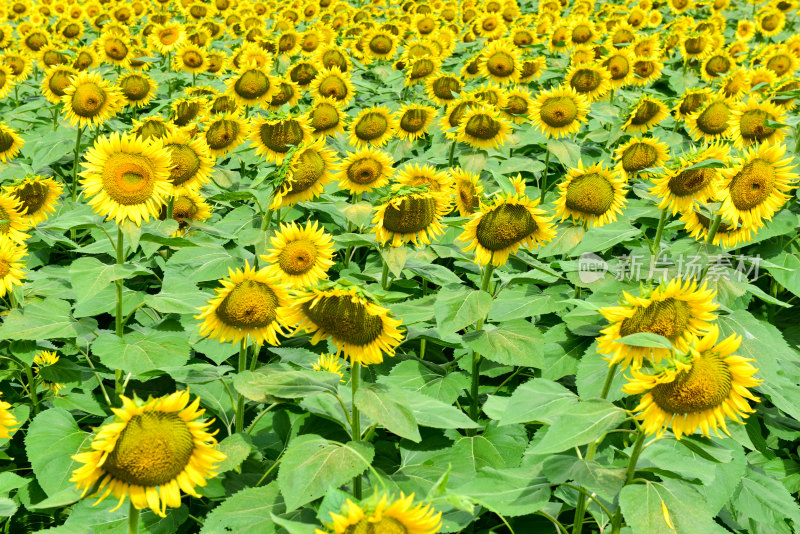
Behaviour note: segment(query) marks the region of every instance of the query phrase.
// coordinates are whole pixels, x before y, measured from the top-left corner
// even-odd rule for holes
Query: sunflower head
[[[272,120],[261,118],[252,123],[250,137],[256,147],[256,154],[263,155],[277,163],[282,162],[289,150],[311,140],[311,136],[305,119],[301,117],[294,117],[290,115],[285,118]]]
[[[348,499],[343,506],[339,513],[331,513],[332,524],[330,524],[333,534],[367,533],[384,534],[436,534],[441,527],[441,512],[436,513],[431,505],[424,506],[421,502],[413,507],[414,495],[405,496],[402,492],[399,498],[390,497],[386,494],[380,495],[376,494],[361,506]]]
[[[370,146],[381,147],[386,144],[393,135],[397,127],[396,119],[385,106],[374,106],[373,107],[362,109],[352,123],[350,128],[351,132],[349,138],[352,144],[357,147],[366,146]]]
[[[463,170],[458,166],[449,170],[454,186],[455,202],[461,216],[466,217],[472,216],[480,207],[484,189],[480,181],[480,177],[476,175]]]
[[[334,167],[339,173],[339,186],[353,193],[364,193],[385,186],[394,173],[393,161],[390,155],[385,152],[369,147],[358,149],[355,153],[348,153],[346,158]]]
[[[55,212],[55,207],[63,189],[63,185],[49,177],[35,176],[28,175],[14,185],[7,188],[9,195],[19,202],[19,212],[26,217],[31,225],[35,225],[47,219],[51,213]]]
[[[678,163],[667,170],[665,174],[659,178],[654,180],[655,186],[651,189],[651,193],[661,198],[659,205],[660,209],[671,209],[673,214],[690,209],[694,202],[704,202],[715,197],[719,184],[719,170],[711,165],[705,166],[701,164],[710,160],[721,162],[729,160],[729,147],[721,143],[715,143],[693,151],[687,155],[681,156]]]
[[[662,121],[668,114],[665,104],[659,100],[648,96],[643,96],[632,108],[623,127],[627,132],[643,132],[647,131]]]
[[[62,99],[64,110],[70,123],[81,126],[96,125],[101,124],[117,112],[122,105],[122,98],[118,90],[110,86],[110,84],[97,73],[80,72],[77,76],[73,76],[71,85],[65,88]]]
[[[583,96],[579,94],[570,86],[563,86],[559,88],[545,91],[538,94],[531,110],[534,124],[547,136],[556,138],[574,133],[579,130],[582,123],[586,121],[589,106],[589,102]]]
[[[280,229],[271,239],[272,248],[267,255],[260,257],[267,265],[268,274],[275,276],[296,289],[300,289],[316,285],[319,280],[326,278],[328,269],[333,266],[333,241],[331,235],[325,232],[323,228],[319,227],[317,222],[309,222],[304,226],[299,226],[295,223],[281,225]]]
[[[397,135],[402,139],[415,140],[425,136],[436,115],[436,110],[430,106],[415,104],[404,104],[395,114],[397,129]]]
[[[598,163],[584,169],[580,162],[578,167],[569,170],[564,180],[559,185],[560,196],[556,203],[557,208],[556,215],[563,220],[569,217],[576,221],[580,221],[593,226],[600,226],[615,221],[625,203],[624,179]]]
[[[212,155],[217,156],[221,156],[234,149],[244,141],[246,134],[246,124],[234,114],[227,113],[218,117],[208,125],[204,133],[205,140]]]
[[[24,139],[19,136],[15,130],[9,127],[4,123],[0,123],[0,161],[4,162],[8,161],[16,156],[24,145]]]
[[[275,210],[283,206],[291,206],[299,202],[311,200],[319,196],[328,182],[332,179],[334,152],[325,146],[325,137],[320,137],[314,142],[292,150],[288,158],[287,169],[284,180],[274,195],[271,209]]]

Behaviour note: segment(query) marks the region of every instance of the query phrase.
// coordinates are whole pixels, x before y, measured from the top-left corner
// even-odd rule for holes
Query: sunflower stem
[[[662,210],[662,211],[654,240],[651,245],[651,254],[654,255],[658,254],[661,241],[668,214],[667,208]]]
[[[721,213],[717,213],[711,223],[709,230],[708,236],[706,242],[712,244],[721,223]]]
[[[419,358],[421,360],[423,360],[425,356],[427,341],[428,340],[424,338],[422,339],[421,340]]]
[[[241,392],[238,396],[235,418],[235,429],[236,433],[244,432],[244,409],[245,399]],[[241,373],[247,370],[247,366],[246,355],[247,351],[246,342],[246,338],[242,340],[239,353],[238,368],[238,372]]]
[[[388,263],[385,257],[381,260],[383,260],[383,265],[381,277],[381,285],[383,289],[387,289],[389,269]]]
[[[77,131],[76,140],[74,151],[73,170],[71,199],[74,203],[77,198],[77,183],[78,165],[80,153],[80,143],[83,131],[83,127],[79,127]],[[74,240],[74,229],[73,231],[73,235],[72,239]]]
[[[448,165],[451,169],[453,166],[454,160],[454,156],[456,145],[456,141],[453,141],[450,148],[449,157],[449,161]]]
[[[25,364],[24,368],[26,374],[28,390],[32,406],[33,413],[38,414],[39,408],[38,395],[36,391],[36,387],[31,366]]]
[[[640,429],[639,429],[628,464],[626,474],[626,480],[623,487],[629,485],[633,481],[636,469],[637,462],[642,450],[645,437],[645,433]],[[618,509],[615,514],[612,520],[612,527],[611,534],[619,534],[622,522],[622,514],[621,509]]]
[[[546,182],[549,170],[550,154],[549,148],[546,147],[545,166],[542,177],[541,182],[539,185],[540,193],[540,202],[543,202],[546,191]]]
[[[166,208],[166,220],[172,220],[173,216],[174,204],[174,196],[171,196],[168,200]]]
[[[360,414],[355,401],[356,395],[360,384],[361,362],[353,362],[351,369],[351,390],[352,394],[351,401],[351,419],[352,429],[351,436],[354,441],[361,441]],[[353,491],[354,497],[360,500],[362,497],[362,480],[360,474],[354,477]]]
[[[140,511],[130,502],[129,505],[128,528],[128,534],[138,534],[138,529]]]
[[[477,421],[479,410],[479,381],[481,357],[477,352],[473,351],[471,374],[471,383],[470,392],[471,402],[469,414],[472,421]],[[480,289],[482,291],[488,291],[495,266],[490,263],[484,268]],[[483,315],[476,324],[475,330],[478,331],[482,330],[486,315]],[[468,435],[471,436],[475,435],[475,429],[468,429]]]
[[[116,294],[115,325],[116,336],[123,338],[124,319],[123,314],[123,279],[115,280]],[[116,262],[119,266],[124,263],[124,243],[122,227],[118,224],[117,229],[116,252]],[[122,369],[115,369],[115,394],[118,397],[124,393],[124,387],[122,381]]]

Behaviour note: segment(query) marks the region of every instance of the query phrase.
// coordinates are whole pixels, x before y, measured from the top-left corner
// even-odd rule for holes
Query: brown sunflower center
[[[793,62],[789,56],[784,54],[779,54],[770,58],[767,62],[766,67],[774,72],[779,76],[783,75],[793,66]]]
[[[524,97],[513,95],[509,97],[506,105],[502,110],[510,115],[522,115],[527,114],[528,110],[528,102]]]
[[[144,77],[136,75],[126,77],[120,85],[122,91],[127,100],[136,102],[146,98],[150,92],[150,86],[148,82]]]
[[[772,31],[776,29],[780,24],[781,18],[778,14],[769,14],[761,19],[761,26],[764,30],[768,31]]]
[[[74,113],[81,117],[93,117],[102,111],[107,95],[106,91],[98,85],[92,82],[86,82],[77,86],[72,96],[71,106]]]
[[[168,46],[176,42],[179,38],[180,34],[178,30],[174,28],[171,28],[162,30],[158,34],[158,39],[162,45]]]
[[[33,33],[26,37],[25,43],[29,49],[35,52],[40,50],[48,41],[46,36],[42,34],[37,32],[38,33]]]
[[[630,120],[631,124],[639,126],[647,124],[656,117],[660,109],[660,107],[656,103],[649,100],[644,100],[639,104]]]
[[[740,210],[749,210],[759,205],[769,197],[773,190],[776,178],[776,172],[770,161],[759,157],[744,165],[741,171],[734,176],[730,184],[730,191],[731,199],[735,207]]]
[[[170,181],[176,186],[180,186],[194,177],[200,168],[201,162],[194,150],[189,145],[177,144],[171,144],[166,147],[170,152],[172,167],[170,173]]]
[[[288,119],[272,124],[267,123],[260,126],[260,137],[265,146],[275,153],[286,153],[292,146],[296,146],[300,144],[304,137],[302,128],[299,122],[292,119]]]
[[[14,138],[7,132],[0,129],[0,154],[4,153],[10,150],[14,143]]]
[[[396,199],[388,205],[385,211],[383,223],[384,228],[392,232],[403,234],[407,234],[416,233],[427,229],[434,219],[436,214],[436,206],[435,199],[430,196],[404,196],[398,200]]]
[[[0,259],[0,281],[4,278],[9,274],[11,270],[11,266],[10,262],[5,259]]]
[[[307,85],[315,78],[317,71],[310,63],[301,63],[296,65],[289,71],[290,79],[302,87]]]
[[[403,115],[400,121],[400,128],[407,132],[415,133],[423,129],[427,123],[428,115],[428,111],[424,109],[420,109],[408,109]]]
[[[105,39],[103,46],[106,56],[114,60],[120,61],[125,58],[128,52],[128,48],[122,40],[114,38]]]
[[[136,132],[137,135],[144,140],[147,140],[151,138],[162,138],[168,133],[166,125],[159,120],[149,120],[144,123]]]
[[[489,57],[486,62],[486,68],[491,74],[497,77],[507,77],[513,75],[515,68],[515,62],[512,55],[502,52],[496,52]]]
[[[163,485],[175,479],[188,465],[195,447],[193,435],[186,423],[177,414],[153,411],[133,416],[121,432],[113,449],[108,455],[102,469],[117,479],[128,484],[149,487],[153,487]]]
[[[573,123],[576,119],[578,115],[578,108],[576,103],[572,98],[560,96],[548,98],[541,106],[540,111],[540,117],[543,122],[549,126],[556,128],[567,126]]]
[[[270,83],[268,77],[263,73],[257,70],[250,70],[243,73],[234,84],[234,89],[237,95],[246,100],[255,100],[264,96],[270,89]]]
[[[483,215],[476,229],[476,239],[485,248],[491,251],[501,250],[516,244],[537,231],[538,225],[528,210],[523,206],[515,204],[501,204]]]
[[[5,56],[4,60],[11,70],[13,75],[16,76],[20,75],[23,71],[25,67],[25,61],[21,58],[17,56]]]
[[[174,123],[179,126],[185,126],[192,120],[196,118],[200,111],[200,104],[196,102],[180,102],[176,107],[175,116],[173,120]]]
[[[364,158],[354,161],[347,169],[347,176],[350,181],[363,185],[371,184],[380,178],[383,172],[383,165],[377,160],[370,158]]]
[[[370,40],[369,45],[370,50],[374,53],[380,55],[385,55],[392,51],[393,43],[392,39],[387,36],[383,35],[377,35]]]
[[[117,152],[109,156],[102,169],[101,177],[106,194],[117,203],[126,206],[142,204],[151,198],[154,189],[156,178],[156,171],[151,160],[142,155]]]
[[[0,234],[8,234],[11,229],[11,214],[4,208],[0,206],[0,221],[5,221],[0,223]]]
[[[479,206],[479,200],[475,186],[470,180],[463,180],[457,184],[457,191],[460,204],[465,213],[470,214],[475,213],[475,212]]]
[[[387,118],[384,114],[376,112],[368,112],[359,120],[354,129],[356,137],[365,141],[371,141],[379,138],[385,134],[388,128],[388,122]]]
[[[423,58],[414,62],[412,66],[408,77],[412,80],[417,80],[425,77],[429,75],[434,71],[435,67],[434,62],[427,58]]]
[[[49,192],[49,188],[45,183],[37,182],[28,182],[14,189],[11,195],[22,204],[19,210],[22,215],[32,215],[38,212],[45,204]]]
[[[73,64],[73,67],[81,71],[86,69],[92,65],[94,61],[92,57],[88,52],[82,51],[77,56]]]
[[[684,41],[684,48],[687,53],[691,55],[696,55],[701,53],[705,50],[707,41],[704,37],[700,36],[696,37],[692,37],[688,38]]]
[[[278,263],[283,271],[291,275],[301,275],[307,273],[314,267],[318,253],[316,245],[311,241],[304,239],[288,242],[279,255]]]
[[[380,316],[370,314],[364,304],[352,301],[350,296],[333,296],[324,296],[312,307],[311,302],[307,302],[302,305],[302,310],[309,319],[323,331],[349,344],[357,346],[366,346],[379,338],[383,331],[383,322]]]
[[[221,114],[231,112],[235,110],[237,106],[235,101],[233,97],[225,95],[221,95],[215,99],[212,105],[211,112],[214,114]]]
[[[336,75],[330,75],[321,80],[319,87],[319,93],[323,96],[328,96],[338,100],[344,100],[348,95],[348,88],[343,79]]]
[[[592,33],[591,28],[584,24],[581,24],[574,27],[572,33],[572,40],[574,43],[581,44],[586,42],[592,37]]]
[[[609,72],[613,80],[619,80],[627,76],[630,70],[629,60],[625,56],[617,55],[606,60],[603,64]]]
[[[408,534],[408,530],[402,522],[392,517],[383,516],[380,521],[374,522],[370,521],[366,518],[353,525],[347,527],[344,534]]]
[[[227,120],[223,119],[215,122],[209,127],[206,133],[206,139],[209,147],[215,150],[221,150],[231,145],[238,137],[240,133],[240,125],[235,121]]]
[[[668,186],[671,192],[680,197],[689,196],[701,190],[709,184],[714,178],[717,172],[712,169],[706,168],[704,169],[691,169],[682,171],[669,179]]]
[[[657,160],[657,150],[650,144],[640,142],[632,145],[624,150],[621,158],[623,169],[630,174],[653,166]]]
[[[173,218],[177,220],[191,219],[198,213],[198,206],[193,202],[191,198],[184,196],[177,196],[173,202]]]
[[[776,133],[776,129],[765,125],[766,121],[775,121],[775,117],[768,113],[759,109],[752,109],[744,112],[740,118],[739,123],[741,136],[748,141],[760,142]]]
[[[702,354],[700,358],[692,362],[690,370],[679,372],[672,382],[657,385],[650,391],[656,404],[667,413],[678,414],[696,413],[720,407],[727,398],[732,389],[732,376],[728,364],[715,353],[707,352]]]
[[[200,68],[203,64],[203,56],[199,53],[193,50],[190,50],[183,53],[181,57],[183,63],[186,67],[193,68]]]
[[[597,173],[588,173],[577,177],[572,180],[567,188],[566,195],[566,205],[569,209],[584,213],[595,215],[601,215],[607,212],[611,207],[613,203],[615,194],[613,187],[607,178]]]
[[[270,104],[272,106],[281,106],[286,103],[290,101],[294,95],[294,91],[293,87],[289,84],[281,82],[279,86],[278,90],[272,98]]]
[[[578,69],[570,80],[570,84],[577,92],[582,93],[592,92],[599,87],[603,80],[600,73],[592,69]]]
[[[332,67],[338,67],[342,73],[347,72],[348,68],[347,60],[343,54],[337,50],[326,50],[322,56],[322,62],[324,67],[329,69]]]
[[[447,76],[438,78],[431,84],[433,92],[440,100],[452,100],[461,89],[461,85],[459,81],[452,77]]]
[[[482,140],[491,140],[496,138],[501,130],[501,123],[490,116],[486,114],[478,114],[470,117],[465,126],[465,133],[470,136]]]
[[[633,70],[635,74],[641,78],[647,78],[653,74],[656,70],[656,66],[654,62],[649,60],[639,60],[634,62],[633,66]]]
[[[278,301],[277,296],[267,284],[253,280],[246,279],[236,285],[224,298],[215,311],[217,318],[226,325],[245,329],[252,328],[261,328],[269,326],[277,317]]]
[[[725,131],[728,127],[728,119],[730,115],[730,107],[724,102],[713,102],[702,111],[696,120],[697,126],[702,132],[711,135],[719,134]]]
[[[292,176],[287,194],[299,193],[306,190],[316,183],[324,173],[326,168],[325,161],[317,150],[313,149],[309,149],[304,151],[297,156],[292,164]]]
[[[629,318],[624,319],[620,327],[621,337],[642,332],[658,334],[673,342],[684,334],[691,318],[691,311],[687,302],[670,298],[660,301],[655,301],[644,307],[637,307],[634,315]]]
[[[723,56],[715,56],[710,59],[706,64],[705,70],[708,75],[712,77],[716,77],[721,75],[727,73],[730,68],[731,64],[730,60]]]
[[[703,93],[692,93],[685,96],[681,102],[679,110],[682,115],[688,115],[696,111],[703,104],[706,99],[706,95]]]

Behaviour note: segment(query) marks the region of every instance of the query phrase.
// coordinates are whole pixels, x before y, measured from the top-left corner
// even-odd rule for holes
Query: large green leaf
[[[520,320],[505,323],[501,326],[488,325],[481,330],[468,333],[463,336],[464,343],[486,359],[505,365],[518,365],[538,368],[542,368],[544,364],[542,333],[532,324],[524,320]]]
[[[130,264],[105,264],[92,257],[81,257],[74,261],[70,267],[71,283],[76,296],[79,301],[93,296],[108,286],[113,281],[127,278],[136,274],[148,274],[149,270]]]
[[[491,302],[491,296],[486,292],[475,290],[462,286],[448,285],[439,291],[433,306],[439,331],[444,334],[456,332],[474,324],[488,313]]]
[[[357,390],[355,397],[355,404],[357,408],[371,419],[384,427],[391,432],[401,437],[409,439],[418,443],[421,439],[415,417],[402,397],[402,392],[398,392],[393,388],[379,384],[372,384]]]
[[[120,369],[138,376],[154,371],[184,365],[189,359],[190,347],[186,339],[186,334],[182,332],[163,331],[148,329],[143,332],[137,331],[128,332],[122,337],[111,334],[102,334],[92,344],[91,349],[100,359],[103,364],[112,369]]]
[[[69,302],[56,298],[48,298],[41,301],[34,301],[25,304],[23,308],[13,309],[6,315],[0,330],[0,339],[17,340],[36,340],[66,338],[74,338],[77,334],[74,320],[70,314],[71,308]]]
[[[229,532],[249,532],[263,534],[271,534],[276,532],[276,526],[270,517],[270,513],[281,513],[284,507],[276,481],[265,486],[247,488],[231,496],[210,512],[204,519],[200,534],[219,534]]]
[[[237,374],[234,378],[234,386],[238,392],[251,400],[258,402],[266,402],[269,397],[290,398],[300,398],[317,393],[328,391],[335,394],[341,377],[333,373],[313,371],[305,369],[296,369],[286,364],[272,364],[261,367],[256,372],[246,371]]]
[[[531,380],[517,387],[508,401],[500,418],[500,425],[535,422],[552,423],[554,419],[563,414],[567,413],[577,405],[579,400],[572,392],[559,383],[540,378]]]
[[[70,457],[75,454],[82,448],[88,446],[90,435],[80,429],[69,412],[60,408],[53,408],[40,413],[31,421],[25,440],[26,453],[40,486],[50,496],[74,486],[69,480],[72,475],[72,471],[81,465]]]
[[[568,412],[560,415],[555,418],[550,426],[545,429],[541,439],[532,446],[531,453],[536,454],[550,454],[565,451],[580,445],[586,444],[599,438],[609,431],[617,427],[627,416],[625,411],[602,399],[592,399],[580,403]]]
[[[510,517],[532,514],[540,510],[548,501],[550,497],[550,482],[545,478],[539,475],[538,470],[527,467],[498,469],[490,467],[486,467],[479,471],[473,480],[450,491],[470,499],[496,513]]]

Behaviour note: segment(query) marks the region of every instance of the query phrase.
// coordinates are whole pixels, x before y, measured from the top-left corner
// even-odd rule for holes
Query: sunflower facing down
[[[729,147],[721,142],[717,142],[680,157],[678,163],[672,166],[661,176],[653,180],[654,186],[650,190],[650,194],[660,197],[659,209],[670,209],[673,215],[691,208],[695,202],[704,202],[715,197],[716,192],[720,185],[721,178],[719,168],[709,167],[691,168],[707,160],[717,160],[723,162],[729,161]]]
[[[216,448],[217,442],[207,428],[214,422],[199,420],[205,410],[199,409],[199,396],[189,405],[189,391],[178,391],[167,396],[151,399],[144,403],[121,396],[122,408],[111,408],[117,418],[115,422],[104,425],[97,431],[88,451],[76,454],[71,458],[83,465],[73,471],[71,481],[84,490],[84,495],[99,483],[93,496],[99,496],[98,503],[110,495],[119,500],[116,510],[128,496],[136,509],[148,508],[161,517],[166,517],[166,507],[181,507],[181,491],[197,498],[196,486],[206,486],[207,480],[215,476],[215,466],[227,457]]]
[[[401,188],[379,206],[375,208],[375,214],[372,222],[376,225],[374,229],[378,243],[384,244],[388,241],[390,246],[395,247],[401,246],[405,243],[422,244],[430,244],[432,239],[438,238],[444,231],[440,220],[452,210],[448,193],[444,193],[432,191],[418,192],[406,192]]]
[[[355,194],[366,193],[384,186],[388,184],[389,180],[394,175],[393,160],[388,153],[367,146],[352,153],[348,152],[346,157],[334,166],[334,170],[339,174],[339,187]]]
[[[224,342],[230,341],[235,344],[243,340],[246,344],[250,339],[258,347],[265,342],[275,346],[280,344],[276,334],[285,335],[284,329],[292,323],[287,320],[287,311],[292,302],[289,293],[290,288],[263,268],[257,271],[246,262],[243,269],[229,270],[229,276],[218,281],[223,286],[215,290],[216,294],[206,305],[197,309],[200,313],[194,317],[203,320],[199,327],[201,335]]]
[[[312,137],[305,119],[301,117],[293,117],[289,114],[286,118],[269,119],[265,117],[259,117],[250,124],[250,139],[256,148],[256,155],[265,156],[268,161],[274,161],[277,165],[281,164],[289,151],[293,148],[312,141]]]
[[[345,503],[339,513],[331,513],[332,524],[328,525],[332,532],[326,532],[316,529],[316,534],[348,534],[358,532],[381,534],[399,533],[410,534],[436,534],[441,529],[441,512],[436,513],[431,505],[423,506],[422,502],[412,507],[414,499],[413,493],[408,496],[401,493],[400,498],[390,503],[386,494],[381,495],[379,502],[377,494],[363,508],[349,499]]]
[[[100,125],[118,112],[124,104],[124,100],[116,87],[111,86],[99,73],[83,71],[71,79],[72,83],[64,89],[64,94],[62,98],[63,110],[71,124],[79,127],[94,126]]]
[[[578,132],[582,124],[586,122],[589,109],[589,103],[583,96],[579,94],[570,86],[562,86],[557,88],[543,91],[537,94],[530,110],[530,114],[533,120],[533,124],[544,134],[548,137],[556,138],[568,136]]]
[[[768,125],[767,122],[783,124],[786,117],[782,109],[768,101],[760,102],[754,99],[750,99],[746,102],[741,102],[734,106],[729,117],[729,135],[739,149],[755,144],[766,142],[776,144],[781,142],[785,137],[785,133],[782,128]]]
[[[470,217],[478,210],[481,204],[484,190],[483,185],[481,184],[479,175],[470,173],[461,169],[460,167],[456,167],[449,170],[450,175],[453,182],[453,190],[457,209],[462,217]]]
[[[284,182],[274,194],[270,209],[276,210],[281,207],[292,206],[298,202],[309,201],[319,196],[324,191],[324,186],[333,179],[335,152],[325,146],[325,138],[321,137],[309,145],[301,145],[291,156]]]
[[[764,143],[747,150],[728,167],[722,170],[723,180],[717,198],[722,204],[720,211],[723,220],[732,224],[741,224],[746,227],[756,229],[763,227],[765,219],[769,220],[789,199],[788,192],[795,187],[799,176],[793,171],[792,157],[785,157],[786,144],[776,144]]]
[[[366,146],[382,147],[392,138],[397,128],[397,120],[385,106],[375,106],[362,109],[353,120],[350,126],[350,134],[348,138],[350,144],[358,148]]]
[[[143,141],[126,133],[120,134],[115,132],[108,136],[99,137],[85,155],[84,171],[80,173],[82,187],[91,207],[97,213],[119,224],[128,219],[140,226],[142,222],[158,216],[160,209],[173,190],[169,180],[170,172],[170,157],[160,140]]]
[[[434,107],[420,104],[403,104],[395,114],[396,133],[398,138],[411,141],[419,139],[427,135],[428,131],[436,116],[436,111]]]
[[[268,274],[280,279],[295,289],[315,286],[319,281],[328,277],[327,271],[334,265],[333,259],[333,237],[315,222],[308,221],[305,226],[299,226],[295,223],[287,224],[282,224],[280,229],[270,240],[272,248],[267,254],[261,256],[262,261],[269,264],[266,268]]]
[[[497,148],[503,145],[510,134],[512,129],[510,121],[503,117],[495,107],[487,105],[481,105],[467,110],[461,120],[457,130],[457,140],[465,143],[472,148],[481,149]]]
[[[729,137],[730,125],[730,120],[732,112],[732,104],[730,100],[723,96],[717,96],[706,100],[704,105],[685,119],[687,130],[690,136],[696,141],[703,141],[710,142]]]
[[[468,244],[463,251],[475,250],[475,262],[481,265],[485,265],[491,262],[493,266],[502,266],[507,262],[510,255],[516,253],[520,246],[524,245],[529,248],[537,247],[555,238],[556,232],[545,211],[537,208],[539,199],[531,200],[526,195],[515,194],[496,197],[492,205],[482,207],[464,227],[463,233],[457,239]]]
[[[24,245],[19,244],[12,240],[4,234],[0,234],[0,297],[4,296],[8,293],[12,291],[15,285],[22,286],[22,279],[26,278],[26,274],[23,270],[25,263],[23,259],[27,254],[27,250]],[[0,425],[2,425],[2,417],[0,414]]]
[[[643,96],[639,100],[630,110],[622,129],[629,133],[640,132],[645,132],[649,130],[659,123],[669,115],[665,104],[658,99],[647,96]]]
[[[263,101],[269,102],[277,90],[277,86],[274,79],[270,77],[265,69],[251,65],[243,69],[234,76],[228,82],[228,91],[241,105],[256,105]]]
[[[210,154],[209,149],[202,137],[191,137],[182,130],[174,130],[162,139],[164,147],[169,153],[171,162],[169,179],[176,191],[189,190],[197,191],[210,180],[210,174],[215,160]]]
[[[556,201],[556,217],[560,217],[562,221],[570,217],[576,222],[581,222],[591,226],[602,226],[616,220],[626,202],[624,185],[626,181],[621,176],[603,167],[599,162],[585,169],[580,161],[578,167],[569,169],[564,179],[559,185],[559,197]]]
[[[633,411],[639,412],[635,417],[642,421],[643,430],[648,434],[655,434],[660,438],[669,426],[678,440],[685,435],[691,435],[699,429],[707,438],[711,429],[719,437],[718,428],[730,436],[725,420],[729,418],[742,425],[740,417],[745,418],[754,411],[747,400],[760,401],[749,389],[758,386],[762,381],[752,376],[759,370],[750,363],[755,361],[734,354],[741,344],[741,337],[734,334],[719,342],[719,328],[714,324],[701,339],[694,336],[689,351],[687,361],[676,360],[672,366],[654,374],[645,374],[635,369],[622,390],[629,394],[643,394],[641,401]]]
[[[11,435],[9,435],[17,429],[13,428],[18,425],[18,422],[14,416],[10,411],[12,407],[9,403],[0,400],[0,438],[10,439]]]
[[[721,222],[713,239],[712,244],[716,246],[724,246],[725,248],[732,249],[748,242],[752,239],[753,229],[743,226],[731,225],[725,222]],[[706,242],[709,234],[709,230],[712,223],[711,219],[707,216],[697,211],[697,207],[682,212],[679,219],[684,223],[685,231],[698,242]]]
[[[56,65],[47,68],[40,86],[41,90],[47,101],[53,104],[60,104],[66,88],[72,83],[71,79],[78,74],[77,70],[67,65]],[[3,92],[0,87],[0,94]]]
[[[19,153],[25,142],[24,139],[19,136],[16,131],[8,126],[4,123],[0,122],[0,162],[6,162],[12,159]]]
[[[353,363],[374,364],[383,362],[383,353],[393,357],[396,348],[403,340],[404,334],[399,328],[402,321],[389,315],[389,310],[377,304],[374,299],[356,287],[344,287],[338,284],[324,283],[313,289],[307,289],[298,293],[286,319],[289,324],[298,324],[294,332],[303,331],[314,334],[310,342],[315,345],[320,341],[330,338],[338,350],[337,355],[342,354]]]
[[[47,219],[51,213],[55,213],[55,207],[63,190],[63,185],[50,177],[34,176],[29,175],[10,186],[5,188],[10,196],[19,202],[19,213],[28,218],[28,222],[32,227]]]
[[[226,113],[215,117],[213,121],[209,123],[204,132],[205,142],[209,148],[209,152],[214,156],[221,157],[237,147],[245,141],[247,133],[247,124],[234,113]]]
[[[669,146],[661,142],[656,138],[639,138],[633,137],[629,141],[618,148],[615,152],[615,157],[617,161],[617,170],[629,178],[638,175],[647,176],[651,173],[641,173],[646,169],[662,167],[669,159]]]
[[[619,306],[601,308],[599,312],[612,324],[600,331],[603,335],[597,339],[599,353],[608,355],[609,364],[619,364],[624,368],[629,367],[637,369],[641,368],[645,359],[653,363],[659,363],[662,359],[670,356],[671,351],[667,349],[631,346],[616,342],[621,338],[633,334],[643,332],[658,334],[668,339],[678,351],[686,352],[693,336],[709,330],[716,317],[713,311],[719,306],[712,301],[716,291],[706,288],[705,284],[698,289],[697,282],[689,280],[685,282],[677,278],[656,288],[649,297],[636,297],[623,290],[624,303]]]

